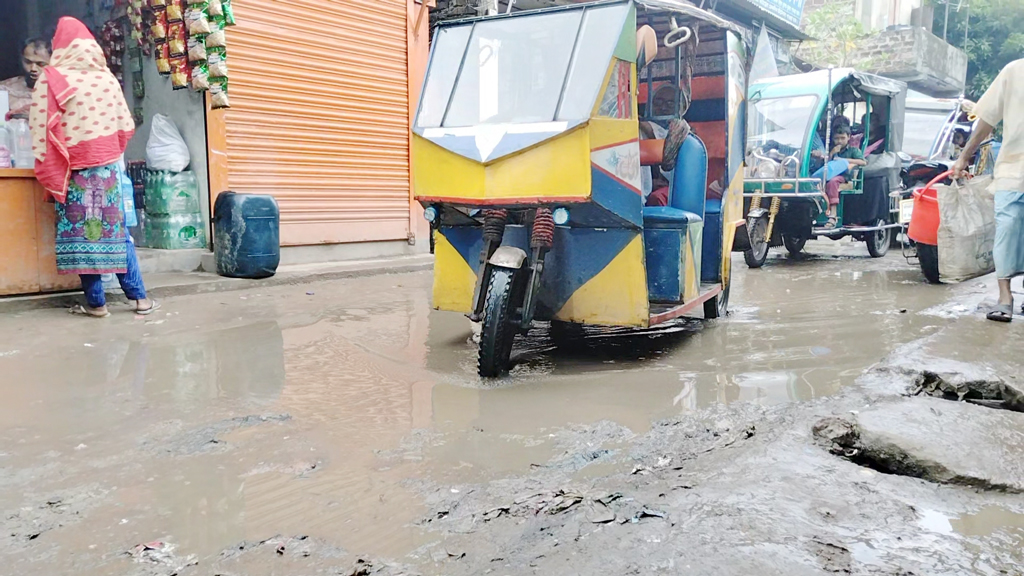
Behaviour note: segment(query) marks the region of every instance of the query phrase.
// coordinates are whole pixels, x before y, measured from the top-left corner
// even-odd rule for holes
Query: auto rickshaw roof
[[[749,91],[752,98],[771,98],[810,94],[826,96],[829,88],[833,91],[833,101],[840,102],[857,100],[865,94],[889,98],[895,98],[907,92],[907,85],[903,82],[848,68],[831,69],[831,85],[829,85],[829,70],[823,70],[802,74],[770,78],[751,84]]]
[[[619,4],[631,2],[652,11],[670,12],[698,20],[716,27],[742,33],[739,27],[728,20],[695,6],[684,0],[598,0],[587,2],[576,2],[572,0],[567,0],[572,3],[557,6],[507,13],[450,20],[438,23],[438,27],[458,25],[481,21],[511,18],[518,16],[532,15],[569,10],[573,10],[596,6]]]

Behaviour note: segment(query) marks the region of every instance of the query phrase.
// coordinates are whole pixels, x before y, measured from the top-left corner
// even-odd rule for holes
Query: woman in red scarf
[[[134,249],[126,230],[121,184],[123,152],[134,132],[134,123],[119,83],[108,69],[102,49],[82,22],[66,16],[60,20],[53,42],[52,57],[34,91],[30,122],[33,133],[36,177],[56,203],[57,218],[56,253],[58,274],[80,274],[88,307],[77,306],[71,311],[97,317],[108,317],[101,276],[108,273],[116,274],[127,297],[136,302],[135,309],[140,314],[152,313],[158,306],[147,299]]]

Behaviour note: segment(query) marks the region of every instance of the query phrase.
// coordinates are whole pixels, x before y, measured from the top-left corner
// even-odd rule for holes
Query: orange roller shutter
[[[273,194],[281,207],[282,245],[297,245],[406,239],[409,233],[410,188],[409,169],[409,91],[407,49],[407,0],[235,0],[233,4],[239,25],[229,30],[229,52],[231,109],[224,116],[227,186],[236,192]]]

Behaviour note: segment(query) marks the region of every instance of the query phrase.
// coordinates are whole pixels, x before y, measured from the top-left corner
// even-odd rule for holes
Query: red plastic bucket
[[[908,230],[908,237],[915,242],[923,244],[937,245],[937,234],[940,221],[940,216],[937,198],[937,189],[933,187],[940,181],[951,175],[953,171],[946,171],[935,178],[924,187],[913,192],[914,206]]]

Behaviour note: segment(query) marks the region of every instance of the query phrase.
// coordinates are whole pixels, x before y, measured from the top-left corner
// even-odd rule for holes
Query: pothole
[[[964,401],[991,408],[1009,410],[1017,412],[1024,412],[1024,392],[998,378],[972,378],[959,372],[945,373],[922,371],[916,379],[910,390],[911,395],[927,395],[948,400]]]
[[[915,455],[893,442],[877,437],[867,438],[857,423],[838,417],[827,417],[817,422],[812,429],[813,436],[831,453],[858,465],[884,474],[910,477],[940,484],[960,486],[983,490],[1017,494],[1024,493],[1019,486],[1004,483],[955,471],[936,460]]]

